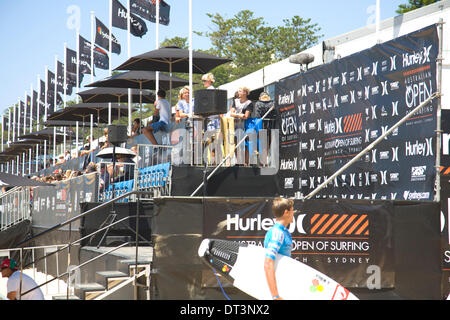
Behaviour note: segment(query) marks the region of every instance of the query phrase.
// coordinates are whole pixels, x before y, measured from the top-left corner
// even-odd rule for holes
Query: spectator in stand
[[[166,99],[166,92],[163,90],[159,90],[157,93],[157,99],[155,102],[155,109],[152,117],[159,116],[159,121],[155,122],[152,121],[147,127],[143,129],[143,133],[147,138],[154,146],[158,144],[154,135],[156,133],[160,131],[167,132],[169,127],[168,127],[170,122],[171,112],[170,103]]]
[[[131,130],[131,135],[127,137],[129,138],[132,138],[137,136],[141,134],[142,132],[141,122],[139,118],[135,118],[137,119],[134,119],[133,124]]]
[[[188,118],[191,112],[191,108],[193,108],[193,103],[190,103],[190,96],[189,87],[184,87],[180,90],[179,95],[179,100],[176,106],[176,114],[175,118],[177,123],[180,123],[183,118]]]
[[[246,133],[246,134],[256,129],[256,119],[251,117],[253,112],[254,108],[252,101],[248,99],[249,92],[250,92],[249,88],[245,87],[241,87],[238,91],[239,98],[235,100],[235,106],[231,108],[230,116],[235,119],[235,129],[243,129]],[[249,148],[253,153],[253,145],[246,140],[245,142],[246,146],[245,155],[245,164],[248,165],[249,161]]]
[[[64,160],[67,161],[71,160],[71,154],[69,150],[66,150],[65,153]]]
[[[37,288],[38,284],[30,277],[26,274],[18,270],[16,260],[7,258],[3,260],[0,266],[1,273],[2,277],[8,278],[7,285],[7,298],[10,300],[45,300],[44,296],[40,288]],[[21,296],[20,295],[21,291],[24,293],[34,288],[35,289]]]
[[[260,100],[255,103],[255,117],[257,118],[261,118],[269,111],[272,106],[274,106],[274,102],[270,97],[268,93],[264,92],[263,91],[260,95],[259,99]],[[267,121],[263,122],[267,125],[263,125],[264,129],[271,129],[275,128],[274,121],[275,123],[276,117],[276,112],[274,108],[267,116],[265,119]]]
[[[91,138],[92,137],[88,136],[86,138],[87,143],[82,149],[80,153],[80,157],[82,157],[86,155],[88,155],[84,160],[82,170],[86,170],[86,169],[88,165],[92,160],[92,153],[96,150],[92,148],[91,149],[92,143]]]
[[[234,153],[235,144],[234,135],[235,135],[234,118],[230,116],[232,108],[235,108],[235,100],[239,98],[239,94],[237,90],[234,95],[234,100],[233,98],[227,114],[221,115],[221,127],[223,136],[224,146],[224,158],[231,153]],[[231,164],[231,157],[227,161],[226,163],[229,167]]]
[[[109,142],[108,133],[108,128],[104,128],[104,130],[103,131],[105,140],[103,145],[100,149],[102,150],[106,148],[110,147],[113,145]]]

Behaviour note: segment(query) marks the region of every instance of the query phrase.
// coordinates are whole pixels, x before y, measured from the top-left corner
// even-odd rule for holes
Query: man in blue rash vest
[[[266,254],[265,257],[264,267],[266,279],[273,299],[276,300],[282,300],[278,293],[275,275],[275,268],[274,264],[277,254],[279,254],[290,257],[293,243],[292,238],[287,228],[289,224],[293,222],[293,218],[296,211],[293,209],[294,202],[290,199],[278,198],[273,201],[272,210],[276,219],[276,222],[272,228],[268,230],[265,237],[264,246]]]

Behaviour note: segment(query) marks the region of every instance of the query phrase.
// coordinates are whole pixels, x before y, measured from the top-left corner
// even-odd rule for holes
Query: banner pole
[[[160,6],[160,0],[156,1],[156,17],[155,36],[156,48],[158,51],[159,47],[159,34]],[[159,71],[157,71],[155,75],[156,75],[156,81],[155,92],[156,94],[159,90]]]
[[[26,125],[27,111],[27,107],[28,101],[27,97],[27,93],[25,90],[25,94],[24,99],[25,100],[24,107],[24,112],[23,127],[24,125],[23,130],[23,135],[27,134],[26,133]]]
[[[95,12],[93,11],[90,12],[91,16],[91,82],[94,82],[94,45],[95,41],[94,36],[94,18]]]
[[[38,89],[37,102],[37,112],[36,116],[37,120],[36,125],[36,130],[39,131],[40,127],[40,113],[41,95],[42,91],[40,75],[38,75],[37,78],[39,90]]]
[[[109,5],[110,3],[109,10],[109,15],[110,19],[109,28],[109,60],[110,58],[109,67],[109,75],[111,78],[112,74],[112,27],[113,29],[112,20],[112,16],[113,12],[112,5],[112,0],[109,0]],[[112,121],[112,105],[110,102],[108,105],[108,125],[111,125]]]
[[[78,95],[80,87],[79,75],[80,71],[80,64],[79,45],[79,29],[77,29],[76,34],[76,59],[77,63],[76,66],[76,81],[77,81],[76,86],[76,90],[77,96],[76,94],[76,99],[77,105],[79,102],[79,97]]]
[[[34,99],[33,86],[31,83],[30,90],[30,123],[29,130],[30,134],[32,132],[33,124],[33,106],[35,102]]]
[[[67,87],[66,89],[67,83],[67,43],[64,43],[64,103],[63,108],[65,109],[67,105],[66,103],[67,97]],[[64,125],[63,130],[64,135],[63,142],[63,155],[65,158],[66,146],[66,128]]]
[[[435,192],[436,190],[434,201],[436,202],[440,202],[441,183],[440,180],[441,153],[442,133],[442,126],[441,122],[442,112],[442,99],[440,94],[438,99],[437,108],[437,118],[436,141],[436,165],[435,167],[436,173]],[[443,28],[444,22],[442,18],[440,18],[438,23],[439,29],[439,54],[437,60],[437,91],[442,93],[442,78],[443,56],[443,35],[444,37]]]
[[[128,59],[132,58],[131,57],[131,1],[129,0],[127,2],[127,30],[128,50]],[[132,96],[132,92],[131,88],[128,88],[128,134],[131,135],[132,125],[132,103],[133,101]]]
[[[325,181],[309,194],[302,199],[311,199],[315,195],[327,185],[335,178],[357,161],[364,155],[371,150],[378,144],[388,136],[396,129],[405,122],[413,115],[429,103],[434,99],[440,96],[440,92],[438,92],[433,94],[422,103],[413,110],[378,138],[363,150],[350,161]]]

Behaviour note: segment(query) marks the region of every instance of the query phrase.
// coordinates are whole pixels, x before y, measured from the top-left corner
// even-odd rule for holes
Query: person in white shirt
[[[17,264],[15,260],[7,258],[3,260],[0,266],[1,272],[2,277],[8,278],[7,285],[7,298],[10,300],[45,300],[44,296],[41,289],[35,287],[39,286],[32,278],[25,274],[17,270]],[[36,288],[30,292],[26,293],[26,292],[34,288]],[[20,292],[25,293],[24,295],[20,296]],[[21,281],[22,277],[22,285],[20,285]]]
[[[159,121],[155,122],[152,121],[147,127],[143,129],[143,133],[149,140],[152,144],[156,145],[158,144],[154,135],[156,133],[160,131],[167,132],[168,130],[168,126],[170,122],[171,112],[170,103],[166,99],[166,92],[163,90],[159,90],[157,93],[157,99],[155,102],[155,109],[152,117],[159,115],[160,118]]]

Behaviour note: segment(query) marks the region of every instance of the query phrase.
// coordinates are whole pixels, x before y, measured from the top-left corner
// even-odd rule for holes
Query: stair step
[[[85,284],[79,284],[75,285],[75,294],[81,298],[79,299],[86,300],[91,300],[102,293],[105,292],[105,287],[100,284],[96,283],[87,283]]]
[[[118,271],[99,271],[101,272],[96,272],[96,282],[102,285],[109,290],[111,289],[125,280],[129,279],[129,275],[125,273]]]
[[[73,295],[69,295],[68,299],[67,299],[67,295],[54,295],[53,297],[52,295],[52,300],[80,300],[81,299],[77,296]]]

